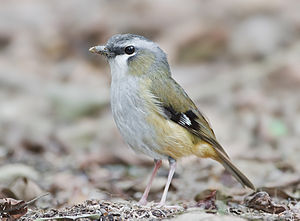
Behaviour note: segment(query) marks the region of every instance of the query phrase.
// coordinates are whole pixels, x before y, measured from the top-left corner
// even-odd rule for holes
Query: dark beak
[[[110,53],[108,49],[104,46],[93,46],[95,47],[91,47],[89,50],[90,52],[95,53],[106,56],[107,58],[110,54]]]

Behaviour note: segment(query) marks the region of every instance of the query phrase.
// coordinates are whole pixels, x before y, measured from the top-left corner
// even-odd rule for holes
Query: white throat
[[[119,55],[112,59],[109,59],[110,68],[111,68],[112,81],[116,81],[123,80],[126,76],[128,70],[128,66],[127,62],[128,58],[132,56],[133,55],[122,54],[124,55]]]

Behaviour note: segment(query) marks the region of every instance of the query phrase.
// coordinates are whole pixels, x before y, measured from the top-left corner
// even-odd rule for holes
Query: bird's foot
[[[138,203],[138,205],[143,206],[147,205],[148,201],[145,199],[141,198]]]

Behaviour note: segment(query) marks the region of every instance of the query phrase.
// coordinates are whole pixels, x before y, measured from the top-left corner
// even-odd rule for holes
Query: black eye
[[[129,55],[134,53],[135,51],[135,50],[134,46],[127,46],[125,49],[125,53]]]

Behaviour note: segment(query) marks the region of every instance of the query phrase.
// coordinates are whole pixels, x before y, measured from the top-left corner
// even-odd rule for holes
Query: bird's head
[[[95,46],[89,49],[91,52],[100,54],[104,56],[108,59],[111,69],[113,79],[116,75],[121,75],[118,77],[129,75],[137,75],[135,76],[151,75],[157,73],[169,75],[169,67],[166,55],[160,48],[157,44],[142,36],[131,34],[119,34],[111,37],[108,41],[106,45],[102,46]]]

